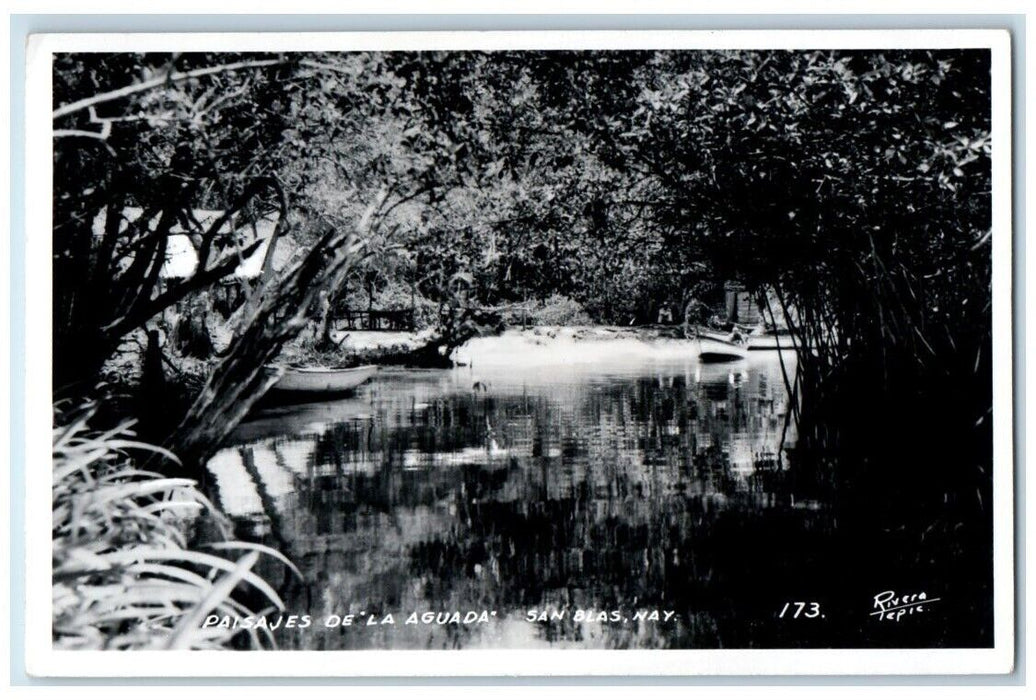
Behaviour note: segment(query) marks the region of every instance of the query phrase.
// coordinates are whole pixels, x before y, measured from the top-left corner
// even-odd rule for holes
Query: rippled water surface
[[[776,353],[759,353],[745,362],[711,365],[669,357],[608,362],[463,368],[428,371],[386,370],[348,399],[267,409],[237,429],[232,444],[210,462],[221,504],[245,532],[289,553],[307,578],[301,583],[285,575],[282,590],[289,612],[312,616],[308,629],[278,630],[278,643],[293,648],[526,648],[546,645],[603,648],[750,646],[768,641],[760,621],[770,622],[784,588],[802,595],[809,586],[809,538],[828,531],[824,506],[796,481],[786,454],[796,441],[784,379],[794,363],[780,364]],[[787,536],[803,537],[787,552]],[[266,574],[281,581],[274,566]]]

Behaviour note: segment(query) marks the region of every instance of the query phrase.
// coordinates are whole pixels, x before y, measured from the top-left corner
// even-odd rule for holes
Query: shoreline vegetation
[[[453,350],[499,337],[512,344],[513,362],[544,344],[569,349],[608,333],[619,343],[669,343],[682,323],[706,323],[714,314],[743,324],[742,312],[789,331],[805,348],[789,392],[799,439],[796,468],[827,487],[841,528],[852,541],[925,554],[928,573],[962,581],[971,600],[985,601],[991,588],[992,489],[990,53],[982,50],[807,51],[568,51],[292,53],[60,54],[54,60],[53,399],[56,430],[66,430],[93,405],[86,430],[117,441],[127,417],[135,420],[136,440],[159,446],[179,461],[136,452],[128,465],[205,485],[207,461],[278,379],[263,368],[275,363],[451,365]],[[107,446],[82,466],[83,490],[97,489],[114,456]],[[339,329],[359,318],[415,330],[373,333]],[[991,609],[974,609],[975,641],[991,638]],[[87,568],[82,575],[103,582],[113,571]],[[127,618],[115,636],[144,623]]]
[[[54,466],[53,500],[54,646],[60,649],[209,649],[229,646],[237,632],[203,629],[200,621],[210,613],[246,616],[255,614],[248,606],[258,603],[263,611],[285,609],[275,589],[252,571],[261,556],[276,558],[301,578],[301,574],[283,555],[262,545],[232,540],[231,525],[191,479],[173,478],[140,468],[144,453],[177,462],[173,454],[136,440],[130,422],[102,434],[87,427],[94,410],[89,407],[72,415],[56,416],[53,444]],[[257,631],[250,631],[247,642],[253,649],[276,646],[271,635],[262,639]],[[201,516],[213,532],[200,540],[197,531]],[[250,595],[234,594],[239,584],[249,586]]]

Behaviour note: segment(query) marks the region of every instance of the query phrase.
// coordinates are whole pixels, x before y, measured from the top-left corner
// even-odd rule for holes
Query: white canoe
[[[699,346],[699,359],[703,362],[727,362],[747,359],[748,347],[742,342],[735,342],[730,335],[723,332],[699,326],[696,330],[696,339]]]
[[[378,365],[367,365],[352,368],[338,369],[317,367],[309,368],[288,368],[270,390],[278,392],[308,394],[341,394],[351,391],[370,379],[378,370]],[[267,371],[276,371],[275,367]]]
[[[747,358],[748,350],[744,345],[716,338],[698,337],[699,349],[699,359],[703,362],[727,362],[743,360]]]

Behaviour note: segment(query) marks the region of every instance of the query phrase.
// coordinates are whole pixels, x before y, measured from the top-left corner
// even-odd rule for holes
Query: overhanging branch
[[[54,110],[51,118],[58,119],[103,103],[120,99],[168,84],[205,76],[214,75],[219,73],[270,66],[284,63],[285,59],[268,59],[270,60],[246,61],[198,69],[182,73],[169,73],[141,83],[102,93],[62,106]]]

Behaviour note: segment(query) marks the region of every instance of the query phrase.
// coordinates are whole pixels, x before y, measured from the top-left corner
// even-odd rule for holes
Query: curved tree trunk
[[[322,238],[303,261],[294,267],[281,281],[258,300],[242,331],[235,338],[183,419],[165,444],[180,457],[185,467],[195,478],[204,479],[204,464],[253,406],[280,377],[263,368],[276,358],[285,343],[296,335],[318,311],[318,296],[321,290],[336,288],[342,284],[362,245],[355,233],[339,233],[332,231]]]

